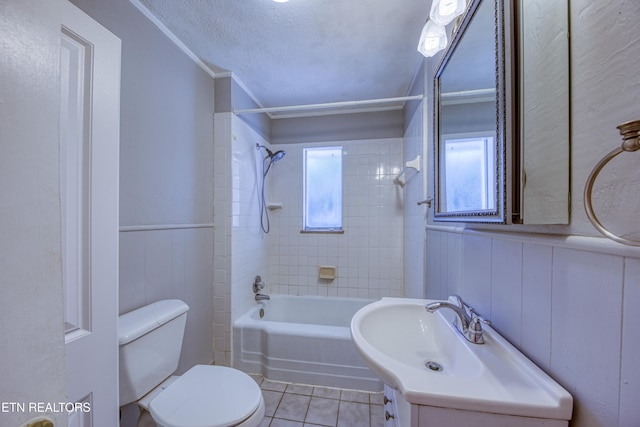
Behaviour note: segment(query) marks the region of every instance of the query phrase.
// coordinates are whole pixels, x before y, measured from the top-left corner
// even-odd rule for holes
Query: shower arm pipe
[[[275,107],[266,107],[251,109],[232,110],[234,114],[268,113],[283,112],[308,110],[317,109],[327,109],[336,108],[357,106],[379,104],[398,102],[416,100],[421,100],[425,97],[422,95],[413,95],[415,96],[410,96],[390,98],[363,100],[327,103],[298,105]]]

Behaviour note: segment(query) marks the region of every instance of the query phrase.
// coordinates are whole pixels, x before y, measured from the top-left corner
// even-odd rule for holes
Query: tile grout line
[[[276,381],[271,381],[262,377],[259,386],[263,390],[279,393],[281,394],[272,416],[266,418],[270,418],[269,425],[271,425],[276,419],[288,421],[297,423],[306,424],[311,406],[311,401],[314,397],[318,399],[324,399],[338,401],[338,407],[336,414],[335,426],[337,427],[339,423],[341,410],[343,402],[348,403],[367,405],[368,422],[368,426],[371,427],[373,422],[372,406],[380,406],[372,403],[373,395],[377,393],[358,390],[344,389],[329,387],[317,386],[302,384],[298,384]],[[309,399],[302,421],[285,418],[279,418],[275,416],[284,398],[285,394],[297,396],[307,396]],[[362,402],[355,396],[350,399],[342,399],[344,391],[360,392],[367,395],[367,402]],[[314,395],[316,389],[327,389],[339,391],[338,398],[320,394]],[[310,395],[303,392],[299,392],[289,391],[290,386],[295,386],[294,385],[311,387]],[[281,392],[277,386],[274,390],[269,383],[277,383],[285,385]],[[263,389],[262,385],[266,383],[268,388]]]

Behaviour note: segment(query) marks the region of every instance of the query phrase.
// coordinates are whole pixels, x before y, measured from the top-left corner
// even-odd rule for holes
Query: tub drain
[[[443,369],[442,365],[434,361],[426,361],[425,364],[426,367],[431,370],[437,372],[443,371]]]
[[[259,312],[259,317],[262,318],[264,317],[265,313],[264,309],[262,307]]]

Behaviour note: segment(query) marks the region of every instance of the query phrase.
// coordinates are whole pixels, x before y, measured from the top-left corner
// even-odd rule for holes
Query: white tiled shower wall
[[[256,150],[256,144],[269,146],[267,142],[261,137],[248,125],[235,116],[232,120],[231,167],[232,184],[231,207],[232,253],[231,266],[232,276],[231,305],[232,319],[235,320],[255,304],[252,286],[256,275],[264,276],[268,269],[268,236],[263,233],[260,227],[258,193],[262,179],[262,160],[265,154],[264,149]]]
[[[217,113],[214,118],[215,147],[214,160],[215,165],[214,220],[215,227],[214,240],[214,291],[213,304],[214,360],[217,364],[230,365],[231,361],[232,323],[239,317],[254,303],[252,285],[255,275],[262,274],[267,270],[267,240],[260,230],[257,191],[261,174],[258,169],[263,153],[256,150],[255,144],[269,145],[254,130],[239,118],[228,113]]]
[[[260,275],[267,284],[264,293],[362,297],[403,296],[402,242],[403,224],[403,189],[392,182],[403,164],[403,138],[334,142],[323,144],[301,144],[271,145],[241,119],[228,113],[217,113],[214,122],[215,142],[214,165],[215,181],[214,204],[214,359],[217,364],[230,364],[232,323],[255,303],[251,285],[256,274]],[[302,224],[302,151],[305,146],[343,146],[343,208],[344,234],[301,234]],[[284,208],[270,211],[271,231],[266,235],[260,230],[258,196],[262,175],[263,150],[256,151],[255,143],[268,146],[273,151],[281,149],[286,151],[286,156],[273,166],[267,177],[266,188],[266,202],[282,203]],[[318,268],[321,264],[337,266],[337,278],[332,281],[318,280]]]
[[[372,298],[387,296],[403,296],[402,250],[403,188],[393,183],[393,178],[400,172],[403,159],[403,138],[382,139],[306,144],[273,145],[273,149],[284,149],[287,155],[273,166],[267,177],[267,202],[282,203],[282,209],[270,211],[271,231],[268,236],[270,268],[265,274],[268,283],[267,291],[271,293]],[[303,147],[343,146],[343,234],[302,233]],[[337,266],[337,278],[332,281],[317,278],[320,265]]]

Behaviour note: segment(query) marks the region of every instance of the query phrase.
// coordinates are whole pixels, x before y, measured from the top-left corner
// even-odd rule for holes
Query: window
[[[304,175],[303,202],[303,231],[330,232],[342,232],[342,147],[322,147],[320,148],[306,148],[303,152],[303,171]]]

